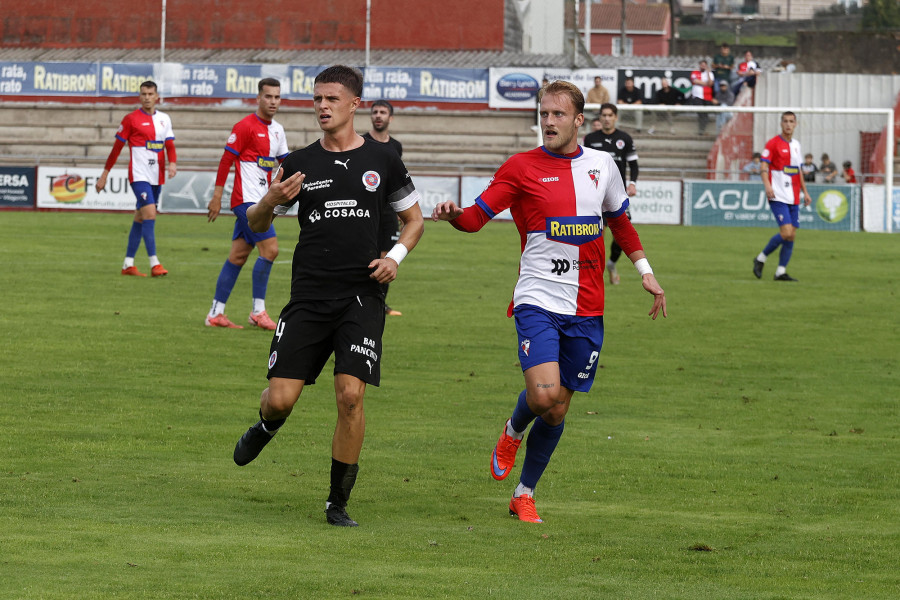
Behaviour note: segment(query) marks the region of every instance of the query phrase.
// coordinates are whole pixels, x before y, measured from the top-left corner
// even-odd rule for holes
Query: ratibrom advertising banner
[[[34,167],[0,167],[0,208],[34,209],[35,204],[35,186],[36,180]]]
[[[769,208],[763,185],[759,183],[735,182],[714,182],[702,180],[685,180],[684,185],[684,225],[778,227]],[[801,228],[842,231],[860,231],[860,193],[858,185],[842,185],[808,184],[812,204],[808,207],[801,206],[799,218]]]
[[[682,186],[680,181],[666,181],[642,180],[636,183],[636,195],[630,199],[630,210],[633,224],[654,224],[677,225],[681,224]]]
[[[279,79],[284,99],[312,99],[314,78],[326,66],[302,66],[278,64],[252,64],[242,65],[208,64],[107,62],[22,62],[0,61],[0,95],[11,96],[59,96],[119,97],[139,94],[140,83],[149,79],[157,82],[161,97],[210,98],[216,99],[249,98],[257,96],[259,79],[268,77]],[[441,68],[369,67],[364,70],[365,86],[363,99],[368,101],[379,99],[483,104],[488,102],[488,69]]]

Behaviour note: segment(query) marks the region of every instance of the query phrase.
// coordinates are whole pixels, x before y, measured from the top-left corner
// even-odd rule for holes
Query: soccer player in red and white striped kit
[[[125,116],[118,129],[115,142],[106,162],[105,167],[95,186],[98,193],[105,188],[109,172],[115,164],[126,142],[130,147],[129,181],[137,199],[133,222],[128,239],[126,254],[121,273],[132,276],[147,276],[134,266],[135,255],[142,239],[148,254],[152,277],[166,276],[168,272],[161,264],[156,254],[155,223],[160,192],[166,177],[174,178],[177,172],[174,136],[169,116],[155,108],[159,100],[157,85],[152,81],[145,81],[139,86],[141,107]]]
[[[625,214],[629,201],[618,169],[608,153],[578,146],[577,136],[584,119],[584,99],[580,90],[569,82],[555,81],[540,89],[539,97],[543,146],[507,159],[474,204],[463,210],[451,201],[436,205],[431,219],[449,221],[458,230],[474,233],[503,210],[509,209],[520,235],[522,253],[518,279],[507,316],[514,316],[518,335],[518,355],[526,384],[510,417],[505,423],[491,458],[491,475],[498,480],[506,479],[514,466],[516,453],[530,423],[521,477],[508,506],[511,514],[526,522],[541,523],[534,504],[534,490],[563,432],[564,422],[574,391],[588,392],[593,382],[604,333],[603,329],[605,246],[602,235],[605,220],[617,241],[642,276],[643,288],[654,296],[650,316],[667,315],[665,295],[648,263],[636,232]]]
[[[273,78],[265,78],[258,81],[257,111],[237,123],[230,134],[218,169],[212,197],[208,205],[208,222],[214,222],[220,212],[223,191],[231,166],[235,164],[235,178],[230,200],[230,207],[235,216],[235,221],[230,252],[218,276],[213,300],[205,322],[208,327],[243,328],[229,320],[223,310],[241,271],[255,246],[259,255],[254,265],[252,275],[252,307],[248,317],[248,324],[264,329],[275,330],[275,324],[266,311],[265,299],[271,268],[278,255],[278,242],[273,224],[265,232],[254,232],[249,227],[246,212],[267,193],[272,177],[288,153],[285,132],[281,124],[273,119],[281,104],[280,82]]]

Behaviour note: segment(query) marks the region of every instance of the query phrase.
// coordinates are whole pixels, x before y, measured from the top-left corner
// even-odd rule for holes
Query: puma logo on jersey
[[[349,158],[344,161],[335,160],[334,163],[335,164],[343,166],[346,170],[349,170],[348,164],[350,159]]]

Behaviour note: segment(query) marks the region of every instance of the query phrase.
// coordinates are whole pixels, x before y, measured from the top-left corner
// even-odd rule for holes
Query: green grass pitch
[[[800,231],[789,271],[800,283],[773,283],[774,256],[760,282],[751,273],[752,259],[775,230],[639,226],[646,251],[669,300],[669,319],[652,322],[646,314],[652,304],[631,267],[622,265],[622,285],[607,289],[606,337],[594,389],[573,399],[564,436],[535,494],[544,525],[523,524],[508,516],[506,505],[519,474],[499,483],[489,477],[489,454],[522,386],[513,323],[504,315],[516,274],[519,240],[511,224],[493,223],[477,234],[461,234],[444,223],[429,223],[420,246],[403,263],[388,300],[405,314],[386,323],[382,386],[366,393],[367,436],[349,512],[362,526],[347,531],[326,526],[323,515],[335,413],[329,366],[318,385],[307,388],[283,431],[253,464],[238,469],[230,459],[235,441],[256,418],[270,340],[268,331],[209,329],[202,325],[230,242],[231,220],[161,215],[157,228],[159,254],[170,275],[159,280],[119,276],[130,218],[123,214],[0,212],[0,433],[0,598],[485,598],[894,599],[900,589],[900,309],[900,236]],[[287,299],[296,222],[282,218],[278,223],[282,249],[272,273],[268,302],[274,317]],[[246,268],[227,306],[231,319],[243,324],[250,309],[250,269]],[[148,270],[143,246],[135,264]]]

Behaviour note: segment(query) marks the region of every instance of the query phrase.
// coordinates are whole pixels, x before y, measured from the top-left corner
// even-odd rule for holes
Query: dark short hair
[[[601,114],[603,110],[607,109],[612,111],[614,115],[618,115],[618,110],[616,105],[608,102],[606,103],[601,104],[599,113],[600,112]]]
[[[149,88],[154,90],[158,90],[157,85],[154,81],[150,80],[149,80],[142,82],[139,87],[141,89],[145,88]]]
[[[790,111],[786,111],[782,113],[781,118],[782,118],[789,115],[794,117],[796,121],[796,116],[794,112]]]
[[[343,65],[335,65],[325,69],[316,76],[314,81],[314,85],[321,83],[337,83],[342,85],[352,93],[356,97],[361,97],[363,89],[363,76],[361,72],[355,68]]]
[[[752,158],[761,158],[761,154],[759,152],[755,152],[754,154],[753,152]]]
[[[851,161],[846,161],[843,163],[843,167],[846,168],[851,168],[852,164]]]
[[[281,88],[280,80],[273,78],[262,78],[258,83],[258,92],[262,93],[264,86],[275,87]]]
[[[373,109],[378,106],[382,106],[388,109],[389,115],[393,115],[394,111],[393,107],[389,101],[382,99],[380,99],[373,102],[372,105]]]
[[[827,153],[823,153],[821,157],[822,160],[829,160],[830,157],[829,156]]]
[[[721,45],[721,48],[730,48],[729,44],[727,42],[723,42]]]

